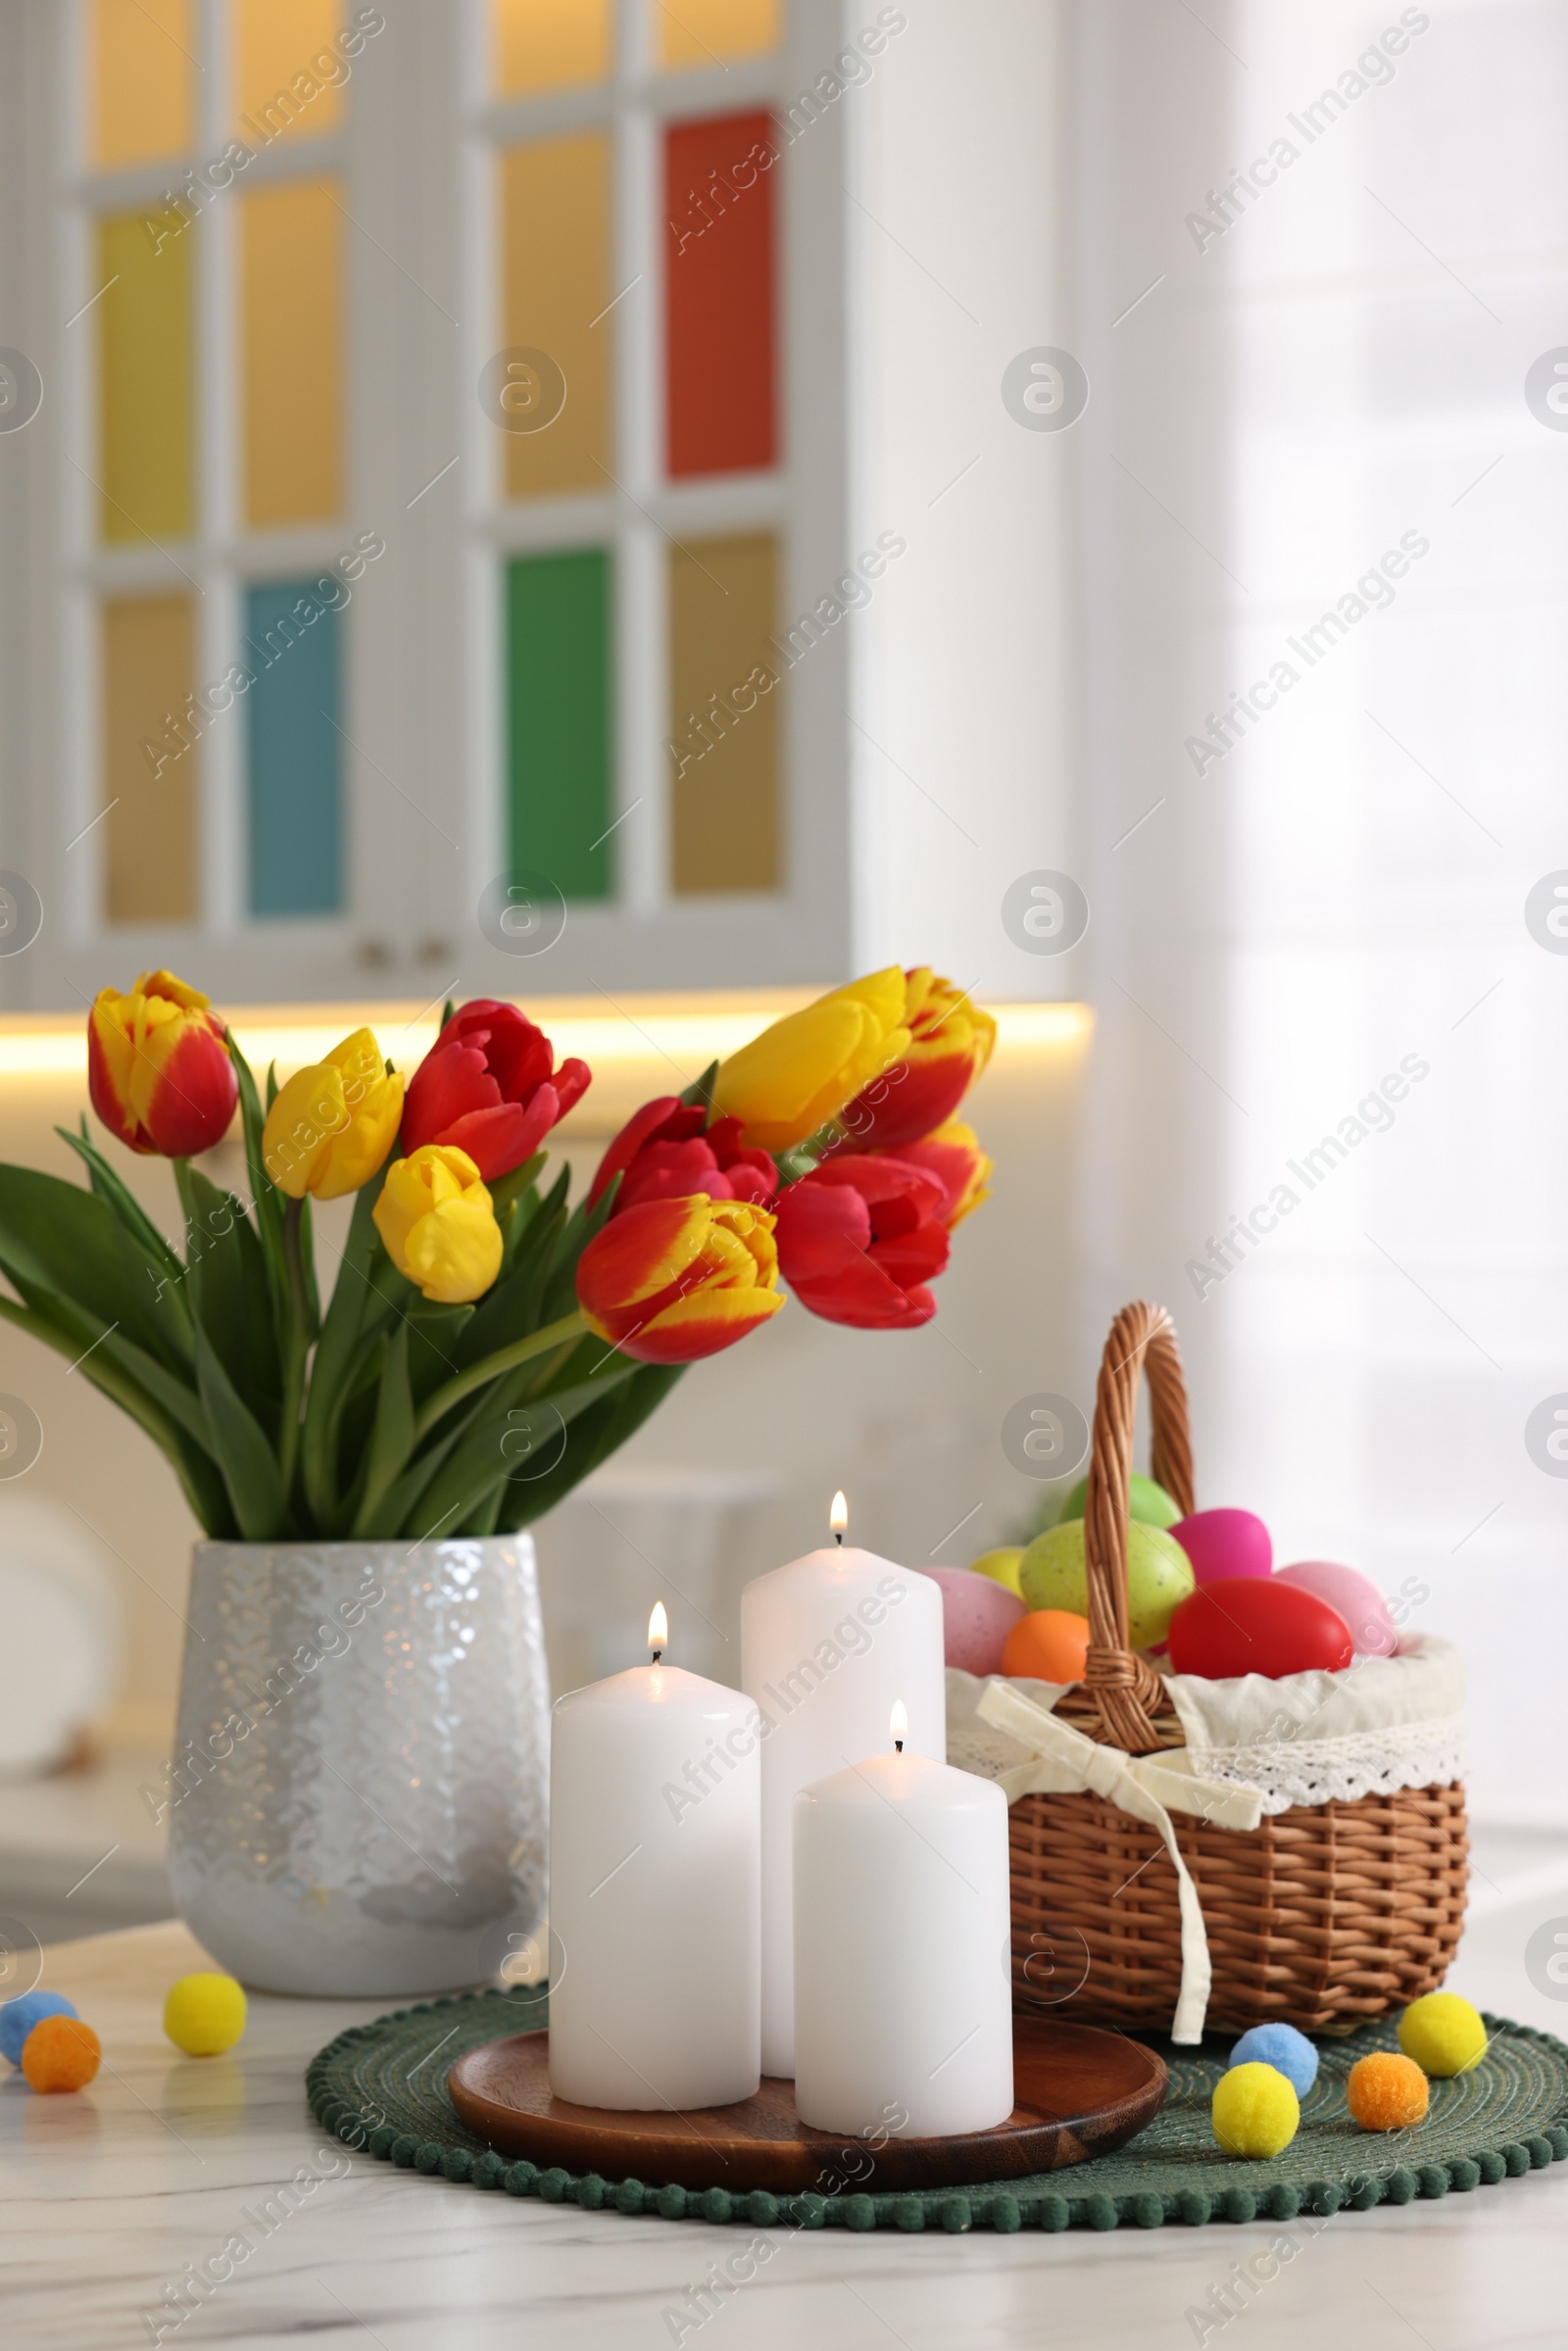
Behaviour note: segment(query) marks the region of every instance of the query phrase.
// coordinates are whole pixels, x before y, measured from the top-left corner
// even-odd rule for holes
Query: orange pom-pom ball
[[[1021,1617],[1009,1632],[1003,1650],[1002,1672],[1006,1677],[1031,1678],[1062,1686],[1083,1680],[1089,1638],[1088,1618],[1069,1611],[1048,1608],[1035,1610]]]
[[[1429,2089],[1426,2076],[1411,2058],[1393,2051],[1373,2053],[1360,2059],[1352,2068],[1347,2083],[1347,2102],[1352,2118],[1366,2130],[1385,2132],[1421,2123],[1428,2111]]]
[[[92,2028],[74,2016],[54,2015],[43,2018],[30,2032],[22,2051],[21,2068],[32,2090],[40,2093],[74,2091],[89,2083],[99,2070],[101,2051],[99,2039]]]

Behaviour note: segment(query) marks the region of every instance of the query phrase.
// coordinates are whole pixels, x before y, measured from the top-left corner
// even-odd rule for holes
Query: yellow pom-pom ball
[[[1272,2066],[1250,2061],[1227,2071],[1214,2091],[1211,2109],[1212,2126],[1217,2142],[1229,2153],[1253,2158],[1270,2158],[1280,2153],[1295,2137],[1300,2117],[1298,2096],[1291,2082]]]
[[[1429,2091],[1426,2076],[1412,2059],[1395,2052],[1376,2052],[1358,2060],[1347,2081],[1346,2099],[1352,2118],[1367,2131],[1386,2131],[1410,2127],[1422,2121],[1428,2111]]]
[[[1401,2049],[1430,2077],[1448,2079],[1472,2068],[1486,2052],[1488,2034],[1481,2015],[1468,2001],[1453,1993],[1436,1992],[1420,1998],[1404,2011],[1397,2029]]]
[[[247,1998],[240,1984],[229,1977],[207,1972],[191,1974],[175,1983],[165,1999],[164,2030],[170,2040],[187,2055],[204,2056],[224,2052],[241,2038],[247,2025]]]
[[[99,2039],[93,2029],[75,2017],[56,2014],[43,2018],[28,2033],[21,2054],[22,2071],[34,2091],[43,2093],[75,2091],[91,2081],[99,2069],[101,2052]]]

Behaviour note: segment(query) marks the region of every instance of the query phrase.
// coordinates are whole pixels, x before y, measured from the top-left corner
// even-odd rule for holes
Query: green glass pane
[[[253,681],[246,691],[249,872],[249,907],[256,916],[294,916],[337,913],[343,906],[344,864],[340,710],[341,627],[330,594],[339,584],[306,578],[251,586],[246,593],[244,664]]]
[[[509,701],[510,842],[513,866],[544,872],[568,900],[603,900],[612,896],[612,590],[610,557],[602,550],[520,558],[508,565],[507,627]]]

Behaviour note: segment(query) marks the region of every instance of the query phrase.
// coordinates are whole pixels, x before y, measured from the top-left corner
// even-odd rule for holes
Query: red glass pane
[[[775,195],[778,144],[771,116],[760,111],[669,125],[665,135],[666,282],[665,286],[667,471],[675,477],[767,467],[777,456]]]

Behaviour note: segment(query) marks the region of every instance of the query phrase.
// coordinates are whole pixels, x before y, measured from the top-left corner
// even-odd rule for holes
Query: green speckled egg
[[[1133,1519],[1129,1526],[1128,1559],[1129,1636],[1132,1647],[1145,1649],[1165,1639],[1175,1608],[1195,1590],[1195,1574],[1184,1550],[1164,1530]],[[1064,1609],[1083,1616],[1089,1613],[1083,1520],[1078,1518],[1046,1531],[1027,1546],[1019,1566],[1020,1591],[1029,1609]]]

